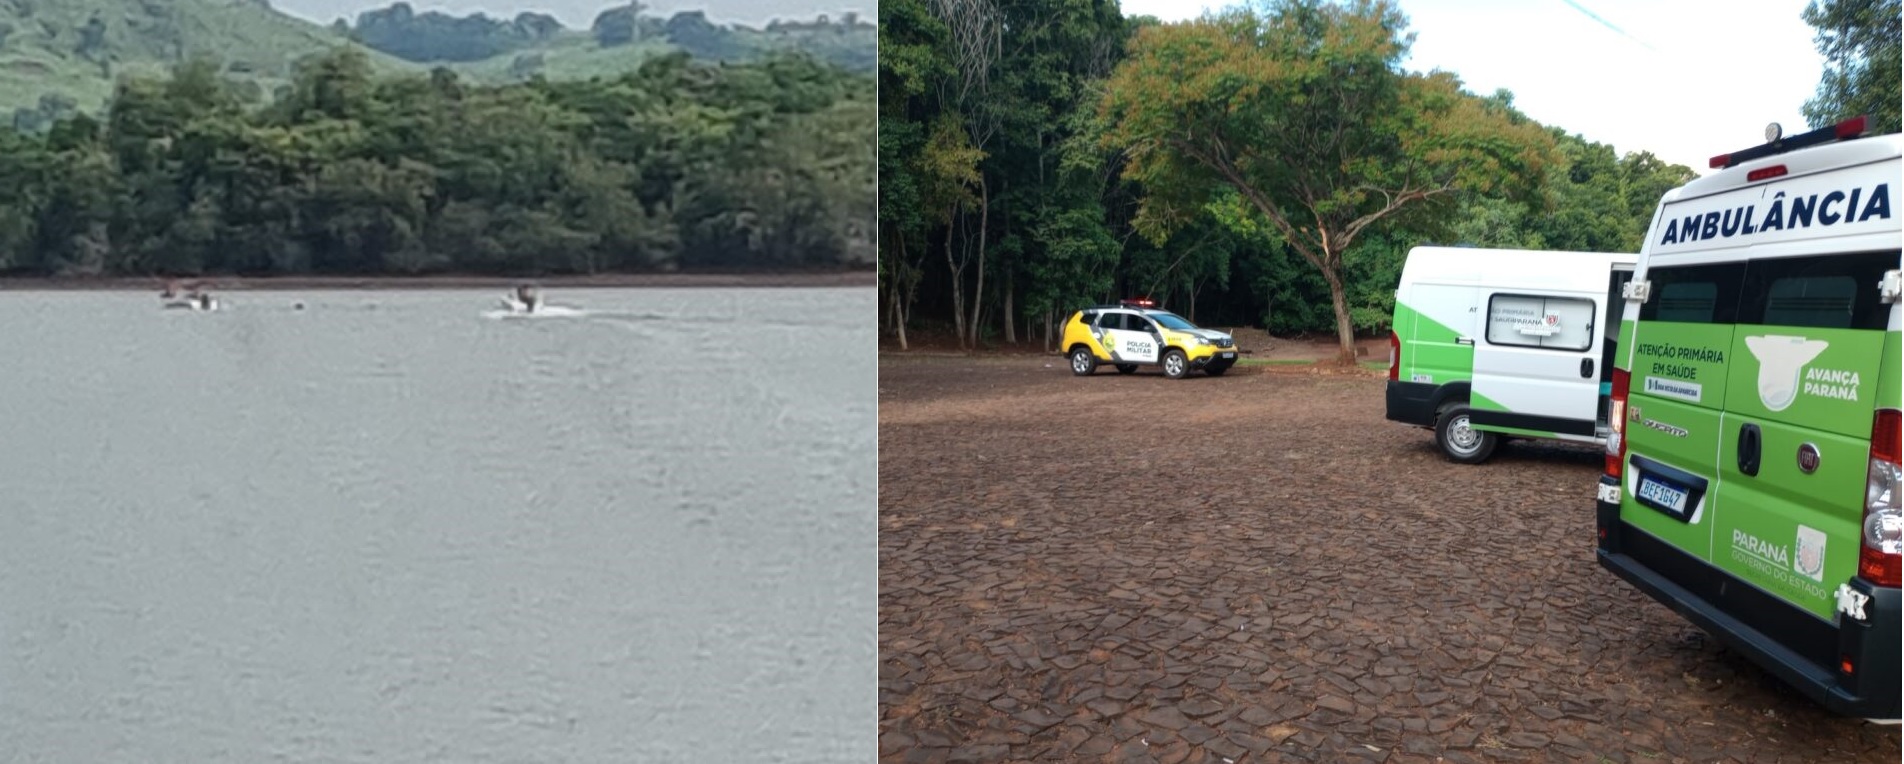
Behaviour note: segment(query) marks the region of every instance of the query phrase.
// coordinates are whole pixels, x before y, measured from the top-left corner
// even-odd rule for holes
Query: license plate
[[[1235,358],[1235,352],[1224,352],[1220,354],[1221,358],[1226,360]]]
[[[1643,475],[1641,475],[1635,497],[1681,516],[1685,516],[1688,493],[1664,483]]]

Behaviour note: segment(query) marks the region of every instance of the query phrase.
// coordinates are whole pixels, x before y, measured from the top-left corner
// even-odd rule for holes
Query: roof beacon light
[[[1787,167],[1782,164],[1778,164],[1760,168],[1749,171],[1747,178],[1749,182],[1754,182],[1771,178],[1786,176],[1789,172]]]
[[[1863,115],[1837,123],[1834,127],[1837,138],[1844,139],[1857,137],[1863,133],[1867,126],[1867,117]]]
[[[1143,308],[1154,308],[1156,303],[1148,297],[1144,298],[1138,298],[1126,299],[1122,301],[1125,306]]]
[[[1794,150],[1839,140],[1845,140],[1860,137],[1867,128],[1867,117],[1859,116],[1825,127],[1789,137],[1784,137],[1782,127],[1775,123],[1769,124],[1765,130],[1768,143],[1740,151],[1712,156],[1708,166],[1713,169],[1728,168],[1750,160],[1781,154]]]

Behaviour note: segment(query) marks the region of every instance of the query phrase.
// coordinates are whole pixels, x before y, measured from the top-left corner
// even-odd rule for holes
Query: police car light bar
[[[1121,304],[1127,307],[1154,308],[1157,303],[1149,298],[1122,299]]]
[[[1723,169],[1754,159],[1780,154],[1797,149],[1830,142],[1858,137],[1866,130],[1868,120],[1866,116],[1858,116],[1832,125],[1788,138],[1781,139],[1776,137],[1781,132],[1774,126],[1768,126],[1767,135],[1772,139],[1766,144],[1736,152],[1714,156],[1709,163],[1710,169]]]

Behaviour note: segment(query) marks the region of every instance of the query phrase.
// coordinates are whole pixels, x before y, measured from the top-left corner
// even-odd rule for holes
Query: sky
[[[1767,123],[1778,122],[1788,136],[1807,130],[1801,105],[1814,94],[1825,65],[1813,42],[1814,30],[1802,20],[1804,0],[1402,0],[1398,3],[1417,36],[1404,66],[1417,72],[1438,69],[1458,74],[1469,91],[1485,95],[1502,88],[1512,91],[1516,108],[1539,121],[1614,147],[1619,154],[1644,151],[1706,175],[1710,157],[1762,144]],[[1220,0],[1122,0],[1125,16],[1152,15],[1166,21],[1188,20],[1227,3]]]
[[[758,27],[775,18],[787,20],[810,20],[821,13],[835,19],[847,12],[856,12],[869,21],[876,18],[877,0],[643,0],[647,15],[665,18],[681,11],[704,10],[711,21],[722,24],[745,24]],[[569,28],[587,30],[601,10],[628,4],[625,0],[407,0],[417,13],[435,10],[459,17],[480,11],[494,18],[509,19],[524,11],[542,12],[554,16]],[[340,18],[354,21],[360,12],[390,7],[396,0],[272,0],[272,6],[285,13],[326,25]]]

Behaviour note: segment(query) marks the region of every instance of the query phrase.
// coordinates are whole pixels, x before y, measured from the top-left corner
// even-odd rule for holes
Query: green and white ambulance
[[[1633,276],[1636,254],[1436,247],[1415,247],[1407,256],[1396,295],[1385,412],[1389,420],[1433,430],[1438,447],[1453,461],[1472,464],[1485,461],[1505,436],[1600,443],[1609,431],[1605,415],[1618,314],[1615,306],[1622,286]]]
[[[1596,513],[1600,564],[1837,714],[1894,721],[1900,710],[1900,551],[1904,549],[1904,515],[1900,515],[1900,188],[1904,135],[1863,136],[1863,118],[1804,134],[1781,138],[1774,124],[1765,145],[1712,159],[1713,173],[1665,194],[1647,235],[1634,280],[1626,290],[1612,394],[1613,434],[1608,437]]]

